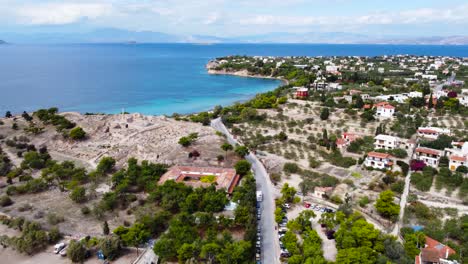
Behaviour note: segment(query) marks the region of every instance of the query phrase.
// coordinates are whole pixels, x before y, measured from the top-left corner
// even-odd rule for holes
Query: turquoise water
[[[0,114],[8,110],[16,113],[35,110],[39,108],[56,106],[65,111],[117,113],[122,110],[147,114],[156,114],[189,113],[211,109],[216,105],[228,105],[234,102],[246,100],[258,93],[274,89],[282,83],[277,80],[246,78],[231,76],[208,75],[204,67],[209,60],[219,56],[234,55],[308,56],[329,55],[356,55],[369,56],[398,54],[468,56],[468,46],[422,46],[400,45],[333,45],[261,44],[255,45],[237,44],[204,45],[182,44],[142,44],[136,45],[114,44],[85,44],[81,45],[47,45],[39,46],[17,45],[0,45]]]

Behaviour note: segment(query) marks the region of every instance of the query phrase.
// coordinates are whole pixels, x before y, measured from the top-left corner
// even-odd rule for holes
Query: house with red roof
[[[424,147],[417,147],[415,151],[415,157],[416,159],[424,161],[427,165],[435,168],[439,165],[439,161],[440,159],[443,155],[443,151],[438,150]]]
[[[353,133],[345,132],[344,132],[341,137],[342,138],[338,138],[336,141],[337,148],[341,149],[341,150],[348,146],[349,146],[349,144],[359,138],[360,138],[360,136]]]
[[[395,157],[387,153],[375,152],[373,151],[368,153],[366,158],[363,164],[367,167],[371,167],[375,169],[391,169],[394,163],[394,161]]]
[[[427,139],[437,139],[439,135],[445,134],[450,136],[452,134],[451,133],[450,129],[441,128],[437,127],[419,127],[417,131],[418,136]]]
[[[448,259],[450,255],[456,254],[455,250],[443,244],[436,240],[426,236],[425,239],[425,243],[424,248],[421,249],[420,254],[415,257],[415,264],[453,264],[458,263]]]
[[[449,169],[452,171],[456,171],[458,167],[463,166],[468,166],[468,142],[452,142],[452,148],[445,148],[445,155],[450,158],[449,159]]]
[[[395,107],[390,104],[391,103],[385,102],[381,102],[376,104],[373,106],[377,109],[376,114],[377,117],[386,118],[392,118],[395,112]]]

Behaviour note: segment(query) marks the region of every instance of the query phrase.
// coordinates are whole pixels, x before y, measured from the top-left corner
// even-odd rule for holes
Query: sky
[[[468,35],[468,1],[454,0],[435,1],[431,0],[256,0],[91,0],[60,1],[46,0],[0,0],[0,38],[2,32],[30,33],[35,32],[85,32],[103,28],[116,28],[137,31],[151,31],[182,35],[207,35],[223,37],[231,37],[279,32],[301,33],[310,32],[345,32],[381,36],[429,36]]]

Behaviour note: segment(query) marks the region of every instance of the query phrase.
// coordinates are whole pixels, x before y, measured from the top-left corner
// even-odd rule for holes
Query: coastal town
[[[0,254],[11,263],[26,261],[32,254],[42,263],[84,262],[89,263],[274,263],[430,263],[456,264],[468,262],[468,57],[395,55],[371,57],[348,56],[316,57],[231,56],[212,59],[206,66],[208,73],[243,77],[280,79],[285,83],[275,90],[257,95],[250,100],[229,106],[217,106],[209,111],[185,115],[147,116],[135,113],[105,114],[60,112],[58,108],[39,109],[34,112],[13,113],[9,111],[0,120]]]

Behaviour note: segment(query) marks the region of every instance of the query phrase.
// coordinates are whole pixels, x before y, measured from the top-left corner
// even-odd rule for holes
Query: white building
[[[466,107],[468,107],[468,96],[460,96],[462,97],[458,97],[458,99],[460,104]]]
[[[335,65],[327,65],[325,71],[326,69],[326,72],[330,73],[334,73],[338,72],[340,67]]]
[[[397,137],[392,136],[388,135],[380,134],[374,138],[374,145],[376,149],[388,149],[386,150],[398,148],[403,149],[413,149],[415,145],[415,141],[410,139],[404,139]]]
[[[371,167],[375,169],[389,169],[393,166],[394,160],[393,162],[394,158],[392,155],[386,153],[374,152],[369,152],[364,162],[365,167]]]
[[[449,169],[453,171],[454,171],[460,166],[468,166],[468,142],[452,142],[452,148],[446,148],[445,151],[445,155],[449,157]]]
[[[443,155],[443,151],[438,150],[429,148],[422,147],[418,147],[415,151],[415,155],[416,159],[424,161],[428,166],[435,167],[435,168],[439,165],[439,161],[440,159]]]
[[[385,118],[392,118],[395,112],[395,107],[389,104],[384,104],[386,105],[381,105],[377,106],[377,110],[376,114],[378,117]]]
[[[423,96],[422,92],[417,91],[413,91],[409,93],[408,92],[408,97],[413,98],[419,97],[423,97]]]
[[[441,128],[437,127],[419,127],[417,132],[418,136],[423,138],[430,139],[437,139],[439,135],[445,134],[450,136],[452,134],[451,133],[450,129]]]

